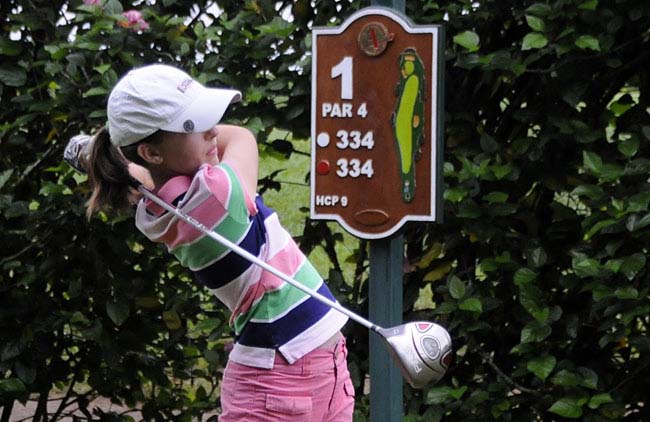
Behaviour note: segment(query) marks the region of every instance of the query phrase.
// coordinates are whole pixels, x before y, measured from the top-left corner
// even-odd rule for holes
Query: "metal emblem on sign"
[[[358,45],[364,53],[370,56],[377,56],[384,52],[389,42],[392,41],[394,34],[389,33],[386,26],[378,22],[370,22],[363,27],[360,32],[358,38]]]

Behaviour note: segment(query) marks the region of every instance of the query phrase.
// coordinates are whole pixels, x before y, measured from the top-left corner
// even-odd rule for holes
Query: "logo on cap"
[[[194,129],[194,124],[192,120],[186,120],[183,124],[183,129],[188,133],[192,133]]]
[[[178,85],[177,88],[180,92],[185,93],[186,91],[189,86],[193,81],[192,79],[186,79]]]

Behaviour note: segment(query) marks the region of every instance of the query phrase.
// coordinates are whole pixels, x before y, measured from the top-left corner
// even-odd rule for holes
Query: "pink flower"
[[[101,6],[101,0],[83,0],[83,3],[86,5],[90,5]]]
[[[134,10],[129,10],[122,13],[122,15],[127,21],[118,21],[119,25],[125,28],[131,28],[135,30],[144,30],[149,28],[149,24],[143,19],[141,12]]]

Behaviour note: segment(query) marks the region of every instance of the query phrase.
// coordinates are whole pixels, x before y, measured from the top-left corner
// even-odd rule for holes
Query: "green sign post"
[[[369,286],[369,318],[382,326],[396,326],[402,323],[403,301],[403,261],[404,253],[403,236],[399,234],[389,238],[374,241],[370,243],[370,277],[372,281]],[[371,382],[370,415],[372,422],[402,421],[403,417],[403,384],[399,371],[391,361],[387,351],[382,347],[381,340],[375,336],[369,338],[370,346],[369,362]],[[401,13],[405,13],[405,5],[404,0],[372,0],[371,5],[391,7]]]
[[[441,215],[442,145],[442,66],[439,58],[442,47],[442,32],[440,26],[415,26],[403,15],[404,1],[381,2],[373,0],[373,6],[359,10],[338,27],[313,28],[312,91],[311,218],[336,220],[353,235],[370,240],[369,319],[381,326],[396,326],[402,324],[403,270],[404,244],[400,229],[408,221],[437,221]],[[372,422],[402,421],[403,417],[403,379],[378,336],[370,335],[370,409]]]

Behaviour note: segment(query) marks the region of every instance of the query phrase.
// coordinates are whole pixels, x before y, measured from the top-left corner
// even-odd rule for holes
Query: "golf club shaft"
[[[378,332],[381,328],[362,317],[345,308],[338,303],[303,285],[297,281],[263,261],[219,234],[211,230],[195,219],[169,204],[140,184],[136,187],[143,195],[155,203],[221,244],[227,247],[250,262],[273,274],[294,287],[295,287],[326,305],[338,311],[364,326],[373,331]]]

